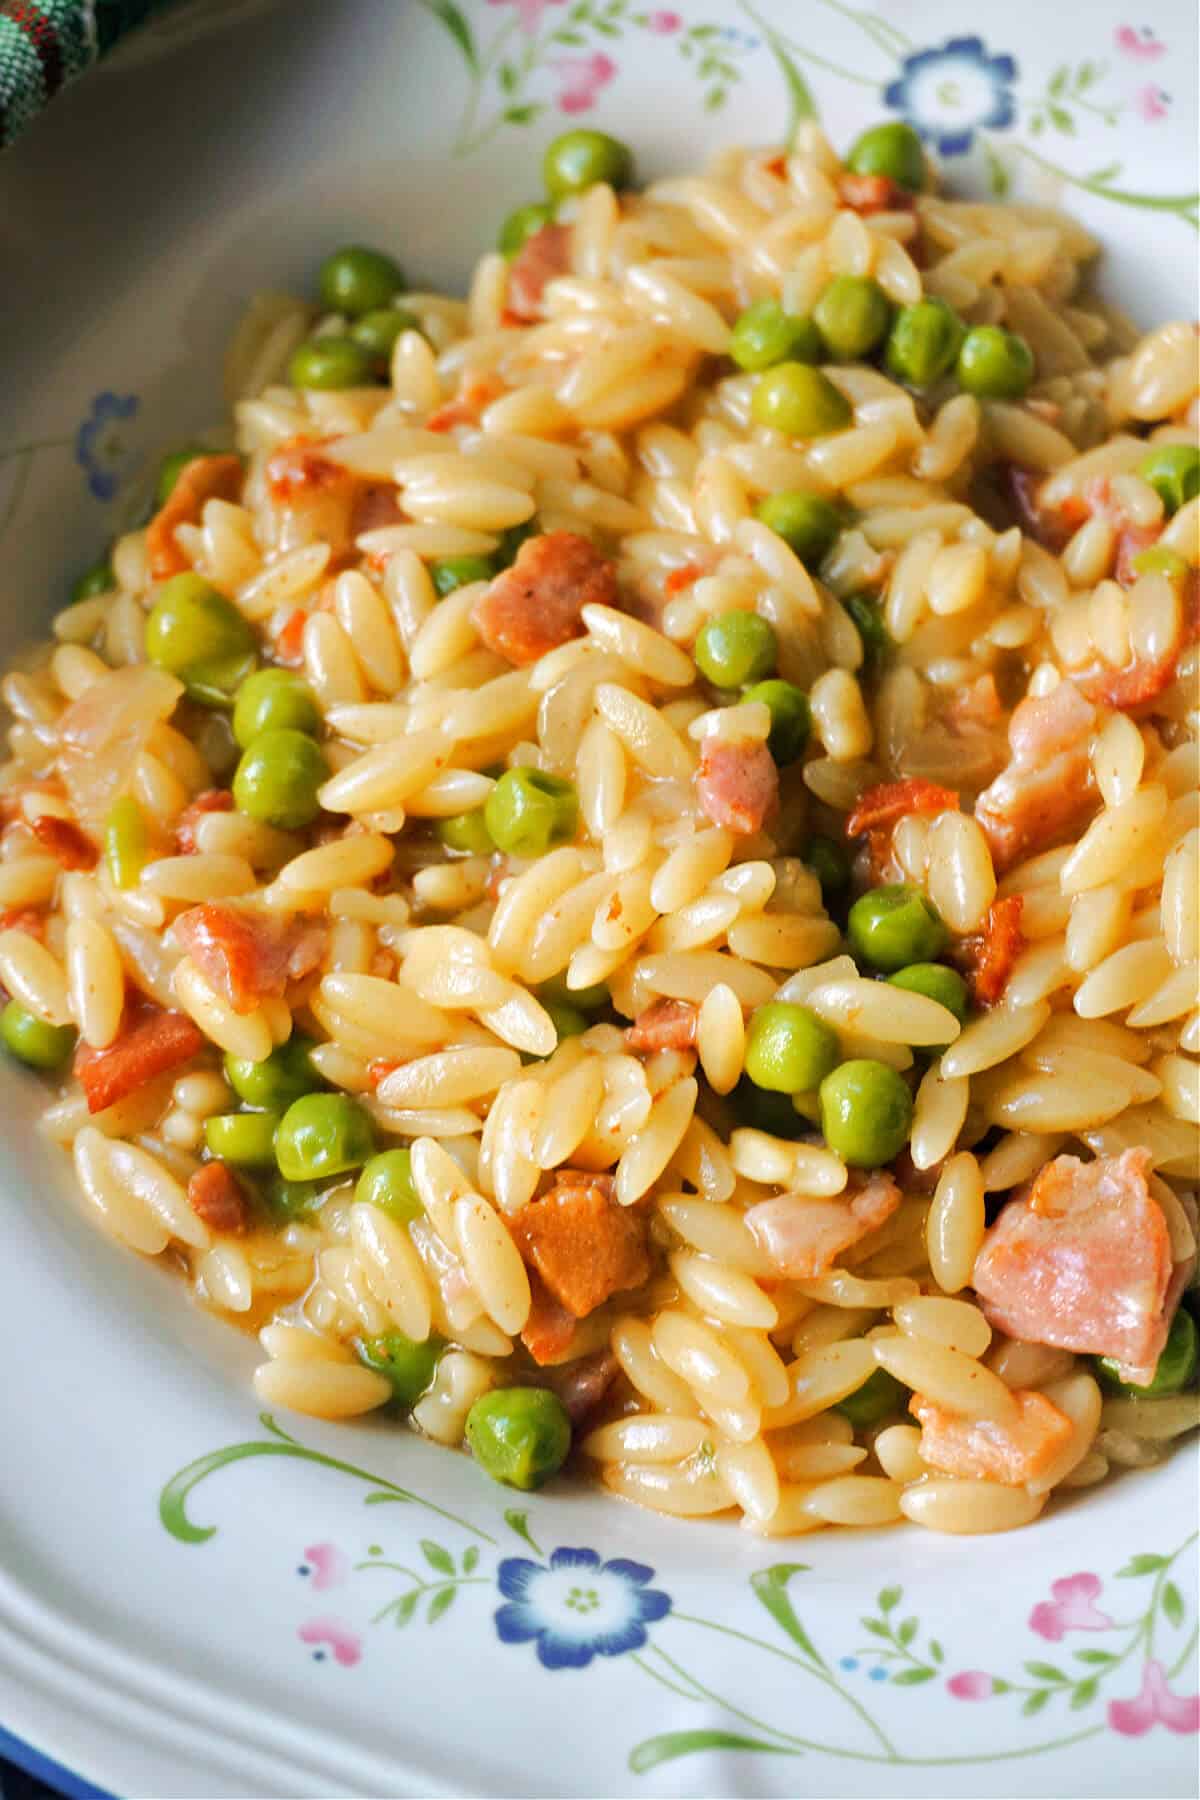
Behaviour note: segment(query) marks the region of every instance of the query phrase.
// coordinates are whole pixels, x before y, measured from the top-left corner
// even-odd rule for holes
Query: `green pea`
[[[281,1114],[263,1111],[214,1115],[205,1120],[204,1131],[206,1147],[211,1155],[231,1164],[248,1166],[273,1165],[275,1158],[274,1145]]]
[[[965,1023],[969,1008],[969,993],[966,982],[955,970],[936,962],[923,961],[908,965],[888,977],[889,984],[929,997],[950,1011],[960,1024]]]
[[[10,999],[0,1013],[0,1037],[12,1055],[34,1068],[53,1071],[61,1068],[71,1056],[76,1040],[76,1029],[71,1026],[55,1026],[42,1020],[15,1000]]]
[[[280,668],[270,668],[257,671],[246,678],[237,691],[232,721],[234,738],[242,749],[247,749],[253,740],[266,731],[286,729],[314,735],[320,728],[321,718],[312,691],[298,675]]]
[[[717,688],[730,689],[759,681],[772,674],[777,663],[778,647],[776,635],[770,623],[756,613],[743,610],[731,610],[709,618],[698,632],[693,651],[693,658],[701,674]]]
[[[784,491],[765,497],[756,508],[756,516],[787,543],[806,567],[816,569],[832,546],[843,526],[843,516],[837,507],[820,495],[804,491]]]
[[[871,1429],[884,1419],[903,1410],[906,1403],[906,1389],[887,1371],[881,1368],[875,1371],[861,1387],[835,1404],[833,1409],[842,1414],[858,1429]]]
[[[820,882],[823,900],[827,908],[843,895],[849,884],[851,871],[848,853],[844,847],[831,838],[817,834],[810,837],[803,853],[803,860]]]
[[[522,767],[504,772],[489,795],[484,808],[485,825],[496,848],[512,856],[533,857],[574,839],[577,830],[578,804],[574,784],[560,777],[534,769]]]
[[[149,855],[149,841],[145,819],[137,802],[130,796],[122,796],[115,801],[106,819],[104,830],[104,852],[107,869],[114,886],[122,891],[136,886]]]
[[[239,1098],[249,1106],[260,1109],[281,1112],[295,1100],[321,1086],[320,1078],[313,1067],[310,1054],[314,1046],[312,1039],[296,1034],[285,1043],[275,1047],[263,1061],[253,1062],[226,1054],[224,1061],[225,1076]]]
[[[532,235],[554,221],[555,211],[553,204],[546,202],[534,202],[516,209],[505,218],[498,235],[497,248],[510,261]]]
[[[497,549],[492,553],[493,571],[509,567],[515,560],[522,545],[531,538],[541,534],[541,528],[535,516],[507,528],[501,533]]]
[[[580,1035],[590,1028],[592,1021],[578,1006],[543,1001],[543,1006],[553,1022],[560,1043],[564,1038]]]
[[[768,370],[760,376],[751,399],[751,414],[755,423],[772,428],[794,438],[809,439],[840,431],[852,424],[853,412],[849,402],[821,370],[790,360]]]
[[[892,314],[891,305],[879,284],[869,277],[844,274],[834,277],[823,289],[814,307],[813,319],[830,354],[836,361],[852,361],[866,356],[882,342],[887,333]]]
[[[416,1342],[397,1330],[371,1338],[358,1339],[355,1346],[361,1362],[390,1381],[393,1392],[392,1404],[408,1413],[431,1385],[446,1342],[435,1334],[423,1342]]]
[[[541,984],[537,990],[538,997],[544,1005],[574,1008],[586,1013],[594,1013],[608,1006],[611,998],[608,987],[601,983],[578,989],[567,988],[565,975],[558,975]]]
[[[355,1196],[357,1201],[374,1205],[402,1224],[423,1216],[424,1209],[413,1180],[410,1150],[406,1148],[394,1148],[374,1156],[365,1164],[357,1184]]]
[[[198,575],[185,571],[164,582],[146,621],[145,648],[146,659],[181,679],[192,696],[206,704],[223,703],[253,667],[255,639],[252,627],[232,603]]]
[[[188,445],[166,455],[160,464],[155,491],[156,504],[160,507],[165,505],[172,493],[182,472],[192,460],[212,454],[206,446]]]
[[[1134,555],[1131,568],[1138,575],[1153,573],[1161,574],[1174,583],[1181,583],[1188,578],[1190,571],[1187,561],[1175,551],[1160,545],[1154,545]]]
[[[881,605],[874,596],[866,593],[849,595],[842,603],[857,628],[863,647],[865,668],[870,672],[877,672],[895,647],[885,625]]]
[[[811,717],[808,699],[802,689],[780,678],[770,678],[744,689],[742,700],[766,704],[771,715],[768,748],[775,763],[781,768],[800,759],[807,745],[811,727]]]
[[[1173,514],[1183,505],[1200,494],[1200,448],[1187,443],[1161,443],[1154,446],[1138,468],[1138,473],[1161,497],[1168,515]]]
[[[438,596],[443,598],[460,587],[474,582],[491,579],[496,572],[496,566],[490,557],[475,555],[464,555],[437,560],[429,565],[429,573]]]
[[[492,1479],[527,1492],[539,1488],[561,1469],[571,1446],[571,1424],[564,1406],[555,1394],[544,1388],[515,1387],[493,1390],[474,1401],[466,1422],[466,1441],[477,1462]]]
[[[322,334],[299,345],[292,355],[288,365],[288,380],[296,389],[337,390],[369,385],[375,371],[375,358],[366,346],[351,337],[334,334]]]
[[[1147,1385],[1141,1386],[1122,1380],[1115,1360],[1107,1357],[1099,1357],[1092,1359],[1105,1386],[1131,1398],[1159,1398],[1178,1393],[1192,1384],[1196,1377],[1198,1362],[1198,1336],[1196,1324],[1190,1312],[1182,1305],[1175,1313],[1165,1345],[1158,1359],[1152,1379]]]
[[[828,1147],[846,1162],[856,1166],[875,1167],[891,1162],[907,1142],[913,1110],[910,1090],[898,1072],[888,1065],[869,1059],[853,1059],[843,1063],[822,1081],[819,1091],[822,1130]]]
[[[275,1150],[279,1171],[288,1181],[322,1179],[359,1167],[374,1154],[374,1134],[370,1117],[361,1105],[344,1094],[310,1093],[294,1101],[285,1113],[276,1133]]]
[[[113,591],[117,584],[111,565],[108,560],[104,559],[96,563],[77,577],[70,589],[70,601],[75,603]]]
[[[350,337],[365,349],[377,363],[386,363],[399,336],[407,330],[421,331],[420,321],[415,314],[403,308],[385,307],[370,312],[358,319],[351,328]]]
[[[287,1223],[310,1218],[320,1210],[330,1190],[315,1182],[287,1182],[278,1177],[269,1184],[266,1195],[268,1208],[278,1222]]]
[[[846,158],[846,166],[855,173],[866,175],[885,175],[909,191],[918,192],[924,188],[927,176],[925,156],[918,133],[908,123],[893,121],[870,128],[857,137]]]
[[[344,247],[332,254],[322,263],[318,275],[318,289],[321,301],[330,310],[357,317],[388,306],[394,296],[404,285],[404,275],[392,257],[371,248],[356,245]]]
[[[555,200],[584,191],[599,182],[604,182],[616,190],[631,186],[633,178],[633,159],[630,149],[617,139],[603,132],[587,128],[568,131],[552,141],[545,151],[543,162],[543,176],[547,193]]]
[[[730,1097],[736,1120],[748,1127],[790,1141],[798,1140],[811,1129],[808,1121],[797,1114],[788,1095],[758,1087],[744,1073]]]
[[[966,335],[966,326],[946,302],[937,298],[927,298],[899,310],[888,337],[885,358],[889,372],[898,380],[916,388],[925,388],[953,368]]]
[[[756,1086],[789,1095],[814,1091],[840,1060],[837,1034],[815,1013],[801,1005],[777,1001],[758,1008],[752,1015],[747,1033],[744,1062],[745,1072]]]
[[[891,974],[913,963],[934,961],[944,948],[949,936],[937,910],[919,889],[905,884],[887,884],[870,890],[853,903],[848,916],[847,933],[853,953],[872,968]]]
[[[730,337],[729,355],[742,370],[757,372],[787,361],[815,364],[822,358],[822,344],[819,332],[811,319],[787,313],[776,299],[763,299],[746,308],[736,320]]]
[[[243,753],[233,778],[232,789],[237,808],[248,816],[286,830],[300,829],[310,824],[319,811],[318,791],[328,776],[328,768],[323,754],[310,736],[296,730],[282,729],[261,732]]]
[[[446,847],[462,852],[477,855],[490,855],[495,847],[488,830],[483,806],[472,810],[436,820],[435,834]]]
[[[956,374],[960,387],[965,391],[982,398],[1018,399],[1024,396],[1034,379],[1035,363],[1032,351],[1024,339],[998,326],[976,326],[967,333],[957,357]]]

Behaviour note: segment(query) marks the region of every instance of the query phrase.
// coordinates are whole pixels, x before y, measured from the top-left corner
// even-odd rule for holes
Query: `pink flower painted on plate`
[[[957,1698],[969,1701],[980,1701],[990,1698],[994,1691],[994,1678],[981,1670],[962,1671],[950,1678],[946,1684],[949,1692]]]
[[[603,87],[612,81],[617,72],[617,66],[607,55],[597,52],[589,56],[551,59],[550,65],[562,77],[564,85],[557,101],[560,110],[569,114],[577,114],[591,109]]]
[[[1127,24],[1116,28],[1114,35],[1115,46],[1125,55],[1135,59],[1152,60],[1162,55],[1167,48],[1150,27],[1136,28]]]
[[[1158,1722],[1177,1735],[1200,1732],[1200,1694],[1184,1697],[1173,1694],[1168,1687],[1164,1669],[1158,1661],[1148,1661],[1144,1667],[1141,1691],[1136,1698],[1110,1701],[1107,1711],[1108,1720],[1113,1729],[1126,1736],[1143,1736]]]
[[[1148,83],[1135,92],[1133,102],[1135,110],[1142,120],[1149,123],[1169,117],[1170,96],[1154,83]]]
[[[303,1643],[317,1647],[315,1653],[316,1659],[322,1659],[325,1647],[332,1651],[334,1659],[342,1666],[351,1667],[358,1663],[362,1656],[362,1641],[358,1634],[341,1621],[326,1616],[309,1621],[298,1629],[298,1636]]]
[[[345,1579],[349,1568],[349,1559],[335,1544],[322,1543],[307,1547],[304,1552],[304,1562],[300,1567],[300,1573],[310,1575],[313,1590],[322,1591],[339,1584]]]
[[[672,11],[661,10],[650,13],[647,19],[647,26],[653,32],[663,35],[673,34],[681,28],[683,21],[679,13]]]
[[[536,34],[547,6],[555,4],[562,4],[565,0],[488,0],[491,5],[514,5],[517,11],[521,28],[526,35],[531,37]]]
[[[1057,1642],[1070,1630],[1103,1630],[1112,1628],[1112,1619],[1093,1605],[1102,1587],[1100,1579],[1092,1573],[1082,1572],[1053,1583],[1051,1587],[1052,1600],[1039,1603],[1033,1608],[1028,1621],[1030,1629],[1049,1641]]]

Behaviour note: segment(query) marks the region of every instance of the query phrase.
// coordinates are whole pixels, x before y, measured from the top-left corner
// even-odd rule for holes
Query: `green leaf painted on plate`
[[[1051,1690],[1043,1688],[1035,1691],[1027,1698],[1021,1709],[1024,1716],[1032,1716],[1041,1710],[1046,1705],[1050,1698]]]
[[[478,55],[471,28],[464,14],[453,0],[420,0],[426,9],[440,21],[460,49],[471,71],[477,74],[480,68]]]
[[[1167,1566],[1168,1558],[1158,1554],[1142,1553],[1133,1556],[1123,1567],[1116,1572],[1116,1578],[1139,1577],[1154,1573]]]
[[[1077,1685],[1071,1697],[1069,1704],[1071,1710],[1080,1710],[1087,1705],[1095,1698],[1099,1685],[1099,1677],[1091,1677]]]
[[[898,1604],[902,1597],[903,1589],[897,1585],[880,1590],[877,1596],[877,1605],[882,1613],[886,1614]]]
[[[396,1602],[392,1612],[392,1617],[397,1628],[402,1628],[408,1625],[415,1615],[416,1609],[424,1590],[418,1588],[411,1591]]]
[[[911,1643],[917,1633],[918,1627],[918,1622],[916,1618],[909,1618],[901,1623],[896,1634],[897,1640],[900,1645],[905,1647]]]
[[[1068,135],[1075,135],[1076,131],[1075,121],[1071,114],[1061,107],[1056,105],[1049,105],[1047,111],[1050,121],[1059,132]]]
[[[793,1575],[807,1571],[811,1565],[797,1564],[777,1564],[755,1573],[751,1578],[750,1585],[756,1597],[797,1646],[823,1669],[827,1666],[805,1631],[786,1593],[787,1585]]]
[[[1183,1622],[1184,1612],[1184,1603],[1180,1590],[1174,1582],[1168,1581],[1162,1590],[1161,1603],[1164,1615],[1172,1625],[1177,1627]]]
[[[1023,1665],[1027,1672],[1037,1680],[1056,1683],[1065,1683],[1070,1679],[1062,1671],[1053,1665],[1038,1661],[1028,1661]]]
[[[478,1564],[479,1558],[479,1552],[477,1546],[471,1545],[465,1551],[462,1560],[462,1573],[469,1576]]]
[[[543,1551],[529,1530],[527,1512],[513,1508],[505,1511],[503,1515],[506,1525],[539,1556],[543,1555]]]
[[[436,1623],[452,1605],[456,1597],[457,1589],[451,1585],[437,1590],[433,1595],[429,1605],[426,1617],[427,1624],[432,1625]]]
[[[891,1636],[890,1627],[883,1621],[865,1616],[859,1619],[864,1628],[873,1635],[885,1639]]]
[[[711,1750],[728,1750],[796,1756],[802,1753],[789,1747],[736,1733],[718,1730],[693,1730],[668,1733],[647,1739],[635,1747],[628,1758],[631,1772],[643,1774],[662,1764],[689,1755]]]
[[[502,116],[505,121],[512,124],[527,124],[532,122],[546,110],[544,104],[538,103],[526,103],[515,106],[511,106],[505,109]]]
[[[933,1661],[940,1665],[944,1660],[944,1652],[942,1646],[938,1640],[931,1639],[929,1643],[929,1654]]]
[[[455,1575],[455,1567],[453,1559],[447,1550],[432,1540],[421,1539],[420,1548],[427,1562],[437,1573],[449,1576]]]
[[[900,1686],[913,1686],[925,1683],[935,1678],[936,1671],[931,1668],[922,1667],[902,1670],[891,1678],[893,1685]]]
[[[1118,1658],[1111,1652],[1100,1650],[1079,1650],[1074,1653],[1076,1659],[1086,1664],[1097,1666],[1106,1665],[1116,1662]]]
[[[1068,65],[1062,64],[1053,72],[1048,84],[1048,93],[1055,96],[1061,95],[1066,87],[1070,73]]]

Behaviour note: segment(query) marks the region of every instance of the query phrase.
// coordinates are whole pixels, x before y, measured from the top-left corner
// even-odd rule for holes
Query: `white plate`
[[[0,1325],[6,1374],[0,1408],[0,1722],[112,1793],[171,1795],[509,1794],[1182,1795],[1193,1792],[1197,1743],[1194,1455],[1064,1504],[1019,1536],[960,1541],[907,1532],[824,1535],[769,1546],[723,1525],[674,1525],[570,1487],[525,1500],[492,1486],[465,1460],[386,1428],[259,1422],[249,1389],[250,1344],[184,1305],[167,1274],[115,1252],[79,1219],[64,1168],[32,1135],[36,1085],[4,1066]],[[110,496],[167,446],[218,417],[220,348],[254,287],[303,285],[328,246],[357,238],[391,245],[430,283],[457,284],[506,211],[537,191],[540,146],[571,117],[593,120],[633,141],[645,172],[688,166],[719,142],[781,136],[794,108],[816,104],[837,143],[894,104],[941,134],[950,179],[981,193],[992,183],[1065,200],[1106,241],[1108,287],[1145,323],[1190,310],[1195,246],[1194,10],[1159,0],[1149,30],[1105,0],[1083,9],[916,3],[876,16],[825,0],[639,7],[639,0],[284,6],[226,5],[223,29],[194,32],[182,13],[59,102],[0,166],[0,222],[6,303],[0,431],[0,526],[6,655],[61,603],[67,571],[88,564],[118,521]]]

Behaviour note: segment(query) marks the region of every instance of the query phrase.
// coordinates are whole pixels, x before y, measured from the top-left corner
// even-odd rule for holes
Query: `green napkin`
[[[0,0],[0,149],[12,142],[61,88],[88,69],[133,27],[172,0]]]

